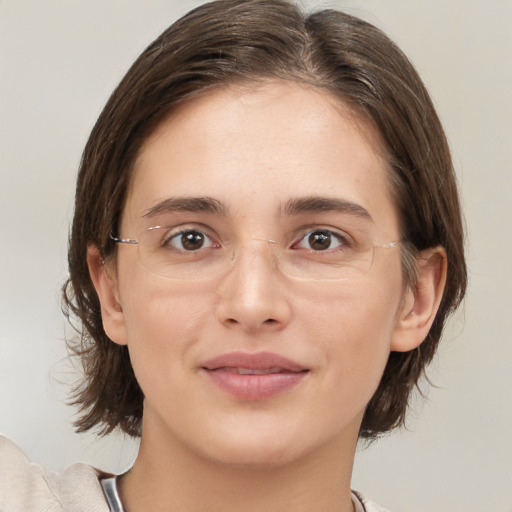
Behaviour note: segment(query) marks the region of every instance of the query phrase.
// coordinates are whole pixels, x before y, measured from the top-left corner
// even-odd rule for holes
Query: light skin
[[[267,240],[280,240],[284,233],[299,233],[305,225],[338,227],[341,221],[371,234],[377,244],[400,240],[399,220],[389,190],[387,165],[380,152],[378,135],[343,104],[323,91],[290,83],[276,82],[251,88],[234,87],[210,92],[181,106],[149,137],[139,154],[123,214],[119,236],[134,239],[143,228],[168,222],[207,227],[212,238],[237,241],[236,261],[223,277],[197,280],[167,280],[150,273],[139,261],[136,246],[119,245],[115,265],[103,265],[96,247],[89,248],[89,269],[101,302],[104,328],[113,342],[128,346],[134,370],[145,397],[141,447],[133,469],[121,480],[120,491],[126,511],[175,511],[351,511],[350,481],[355,449],[364,409],[376,389],[391,350],[409,351],[424,341],[439,305],[446,275],[446,258],[441,247],[420,253],[417,288],[411,289],[403,282],[399,247],[377,250],[369,272],[354,280],[320,282],[287,277],[274,265]],[[294,360],[307,370],[298,384],[262,400],[241,399],[221,389],[205,375],[204,361],[234,351],[248,353],[271,352]],[[208,211],[168,210],[169,201],[209,197],[218,207]],[[340,212],[325,199],[356,206],[357,212]],[[315,206],[303,206],[311,197],[322,198]]]

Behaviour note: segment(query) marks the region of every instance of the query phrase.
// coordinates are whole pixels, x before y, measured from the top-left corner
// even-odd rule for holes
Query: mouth
[[[236,374],[243,375],[263,375],[284,373],[289,371],[282,368],[276,367],[265,369],[246,368],[238,367],[219,367],[210,371],[223,371]]]
[[[265,352],[251,354],[239,352],[235,352],[221,355],[206,362],[200,367],[216,388],[238,400],[245,401],[258,401],[267,399],[290,390],[300,383],[310,370],[301,364],[277,354]]]
[[[257,374],[262,373],[299,372],[309,370],[306,366],[286,357],[275,353],[267,352],[248,353],[244,352],[229,352],[213,358],[203,363],[202,367],[207,370],[223,370],[235,373],[244,372],[244,374],[250,374],[249,372],[253,371]]]

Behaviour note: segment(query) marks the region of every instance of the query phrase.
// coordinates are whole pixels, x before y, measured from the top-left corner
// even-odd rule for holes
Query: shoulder
[[[360,492],[352,490],[352,494],[355,502],[356,512],[388,512],[388,511],[373,501],[363,496]]]
[[[3,490],[0,494],[0,511],[5,512],[18,512],[22,510],[26,512],[86,512],[108,512],[108,507],[105,500],[99,479],[108,476],[92,467],[84,464],[76,464],[59,473],[31,462],[15,444],[3,436],[0,436],[0,486]]]

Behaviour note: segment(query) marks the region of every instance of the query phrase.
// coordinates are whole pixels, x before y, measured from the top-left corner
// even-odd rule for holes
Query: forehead
[[[130,186],[125,213],[134,218],[168,197],[212,197],[238,212],[277,211],[287,201],[308,196],[317,196],[339,198],[358,204],[380,216],[384,213],[395,215],[389,191],[389,172],[383,153],[379,135],[374,128],[350,107],[323,90],[286,82],[276,82],[250,88],[246,85],[213,90],[181,105],[152,133],[139,152]]]

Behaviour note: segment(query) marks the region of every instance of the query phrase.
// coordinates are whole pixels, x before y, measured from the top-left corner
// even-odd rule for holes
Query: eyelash
[[[311,252],[331,252],[334,250],[340,250],[340,248],[349,248],[353,246],[353,242],[348,235],[326,228],[311,228],[302,233],[299,239],[289,247],[297,250],[308,250]],[[172,247],[178,251],[189,252],[196,252],[202,249],[220,248],[221,244],[215,241],[211,236],[207,234],[203,228],[195,228],[192,227],[181,229],[177,232],[170,232],[164,237],[161,243],[161,247]],[[308,238],[316,234],[318,236],[323,236],[328,237],[329,245],[324,249],[316,250],[311,247],[301,247],[300,244]],[[188,234],[202,236],[204,241],[207,245],[203,244],[195,250],[192,249],[188,250],[183,246],[183,236]],[[181,247],[178,247],[171,242],[176,240],[180,242]],[[332,247],[333,240],[338,242],[336,246]]]
[[[299,241],[293,244],[291,248],[298,248],[308,250],[312,252],[326,252],[329,250],[340,250],[340,248],[348,248],[353,245],[348,235],[337,232],[330,229],[322,228],[313,228],[304,233],[304,235],[299,240]],[[315,250],[310,247],[300,247],[300,244],[307,239],[309,240],[315,233],[318,237],[320,235],[324,236],[329,237],[329,245],[323,250]],[[338,243],[336,247],[331,247],[333,240]]]
[[[161,247],[166,247],[170,246],[179,251],[188,252],[197,252],[192,250],[188,250],[183,247],[177,247],[171,243],[172,241],[181,239],[181,245],[183,245],[183,236],[187,234],[193,235],[195,234],[202,235],[205,241],[210,241],[209,248],[219,248],[220,244],[212,239],[203,229],[191,228],[185,228],[177,232],[173,232],[166,234],[161,243]],[[203,243],[197,250],[206,248]]]

